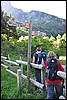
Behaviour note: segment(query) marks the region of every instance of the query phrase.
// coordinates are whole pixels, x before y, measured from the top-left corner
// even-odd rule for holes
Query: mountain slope
[[[10,12],[16,21],[22,21],[20,22],[24,21],[28,21],[29,23],[29,20],[32,20],[32,26],[33,30],[41,31],[42,32],[47,32],[45,33],[49,36],[54,35],[52,36],[57,36],[57,34],[61,34],[61,35],[65,33],[66,33],[66,20],[61,18],[55,17],[57,16],[52,15],[39,11],[33,10],[29,12],[24,12],[23,10],[19,9],[13,7],[9,1],[4,1],[6,2],[1,3],[2,10],[8,12],[9,13]]]

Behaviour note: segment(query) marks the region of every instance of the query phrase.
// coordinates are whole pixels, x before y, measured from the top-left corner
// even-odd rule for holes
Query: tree
[[[60,47],[65,48],[66,48],[66,34],[63,34],[61,40],[60,41],[60,45],[61,43]]]
[[[1,34],[6,34],[7,35],[7,39],[8,41],[10,37],[15,37],[16,38],[17,37],[16,30],[16,25],[15,27],[13,26],[9,26],[8,21],[9,23],[9,19],[11,22],[15,20],[14,19],[11,15],[12,14],[9,15],[5,12],[1,10]]]

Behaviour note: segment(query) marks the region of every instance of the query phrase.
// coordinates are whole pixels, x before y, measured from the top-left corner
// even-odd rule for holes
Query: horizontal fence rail
[[[30,80],[33,84],[42,89],[43,89],[44,85],[30,78]]]
[[[1,56],[1,59],[7,59],[7,57]]]
[[[4,60],[7,62],[11,64],[18,65],[20,65],[16,63],[16,62],[8,60]]]
[[[7,71],[13,75],[16,76],[18,75],[12,71],[8,69],[5,70]]]
[[[37,65],[39,64],[30,63],[32,67],[40,69],[42,69],[43,65],[41,64]],[[28,63],[29,62],[17,60],[15,61],[19,64],[23,64],[27,65]]]
[[[38,69],[42,69],[43,65],[41,64],[38,65],[38,64],[31,63],[31,66]]]
[[[42,89],[44,86],[44,85],[30,78],[31,83],[32,83]],[[27,81],[27,76],[22,74],[21,73],[22,78],[26,79]]]
[[[4,67],[4,68],[8,68],[9,67],[3,64],[0,65]]]
[[[22,64],[27,65],[29,63],[25,61],[16,60],[16,61],[18,64]]]
[[[57,75],[64,79],[66,79],[66,72],[59,71],[58,70]]]

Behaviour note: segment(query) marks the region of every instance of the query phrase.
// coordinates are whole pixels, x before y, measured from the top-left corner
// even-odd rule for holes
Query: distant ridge
[[[35,31],[36,30],[44,32],[47,32],[45,33],[49,36],[54,35],[52,36],[57,36],[57,34],[61,34],[61,35],[65,33],[66,33],[66,20],[53,15],[48,14],[44,12],[33,10],[29,12],[24,12],[23,10],[19,9],[13,7],[9,1],[5,1],[1,3],[2,10],[8,13],[12,13],[10,14],[14,17],[15,21],[22,21],[20,22],[25,21],[33,20],[32,21],[32,27]]]

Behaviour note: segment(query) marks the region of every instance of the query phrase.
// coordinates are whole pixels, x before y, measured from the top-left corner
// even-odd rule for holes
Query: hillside
[[[32,26],[33,30],[44,32],[45,32],[47,36],[51,36],[52,35],[56,37],[58,33],[59,34],[64,35],[62,34],[66,33],[66,20],[61,18],[59,18],[56,16],[52,15],[39,11],[33,10],[29,12],[24,12],[23,10],[19,9],[13,7],[9,1],[4,1],[6,2],[1,3],[2,10],[8,13],[11,13],[12,16],[14,16],[15,21],[19,21],[23,22],[24,21],[28,21],[29,23],[29,20],[32,20]]]

